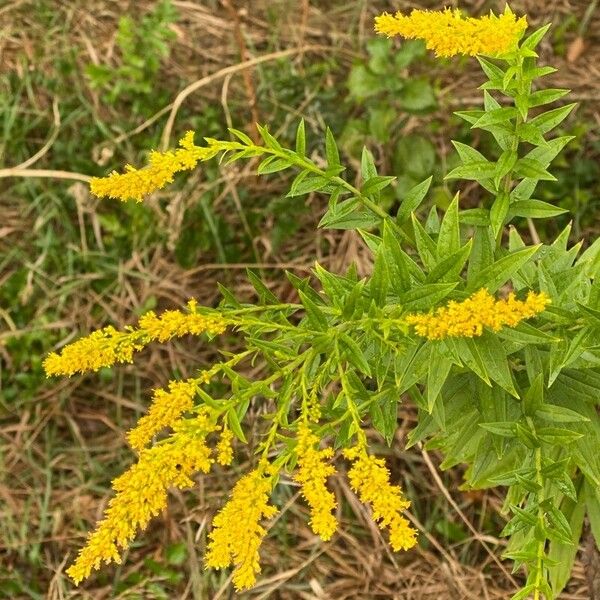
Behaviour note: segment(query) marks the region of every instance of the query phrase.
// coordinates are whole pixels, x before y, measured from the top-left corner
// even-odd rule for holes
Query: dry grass
[[[231,598],[227,577],[202,571],[206,526],[237,474],[217,473],[203,478],[191,493],[173,496],[170,510],[145,533],[119,569],[110,568],[75,592],[63,572],[110,495],[107,483],[132,460],[122,435],[143,411],[150,388],[164,384],[176,372],[180,377],[215,359],[214,350],[197,344],[184,343],[143,353],[136,365],[117,369],[113,377],[96,376],[49,382],[26,398],[3,400],[1,407],[0,546],[0,583],[19,582],[14,598],[159,598],[158,584],[174,598]],[[332,482],[343,507],[341,531],[329,545],[318,542],[306,525],[307,516],[292,483],[284,481],[275,500],[284,507],[263,550],[265,576],[247,598],[338,600],[349,598],[438,599],[502,599],[510,596],[510,576],[497,561],[503,542],[485,533],[497,522],[501,500],[496,493],[459,493],[460,471],[437,475],[433,459],[417,450],[402,453],[404,435],[415,417],[406,407],[396,441],[390,449],[380,448],[414,500],[413,522],[424,530],[422,548],[405,555],[393,555],[341,477]],[[265,88],[263,102],[254,102],[266,62],[253,68],[229,68],[269,53],[288,52],[300,73],[312,61],[335,54],[342,74],[369,35],[374,12],[416,6],[438,7],[440,2],[322,2],[302,0],[251,3],[174,0],[180,15],[172,57],[164,70],[160,84],[172,92],[172,102],[157,113],[110,129],[94,150],[94,161],[103,166],[134,155],[136,146],[151,131],[165,143],[189,125],[174,112],[182,85],[196,86],[181,102],[187,116],[220,106],[226,121],[234,114],[237,126],[271,118],[260,106],[277,107],[278,100]],[[138,250],[110,265],[113,282],[99,292],[94,284],[100,274],[75,271],[58,275],[45,269],[43,244],[27,263],[29,275],[21,290],[20,304],[33,306],[26,324],[15,324],[7,310],[0,309],[1,392],[16,375],[12,357],[3,346],[6,340],[36,332],[68,332],[61,344],[108,321],[121,325],[132,321],[138,307],[154,299],[159,307],[179,305],[192,295],[209,306],[217,300],[217,281],[232,286],[241,295],[250,296],[243,269],[251,265],[267,275],[277,296],[288,299],[293,291],[281,275],[283,268],[305,275],[315,258],[337,270],[355,260],[363,272],[370,270],[368,255],[355,234],[313,233],[322,207],[318,198],[308,198],[312,214],[303,216],[303,228],[276,251],[269,240],[270,216],[265,223],[265,234],[253,236],[253,262],[223,265],[210,253],[194,268],[181,267],[172,254],[189,206],[215,183],[197,174],[182,190],[165,194],[150,204],[158,229],[169,233],[167,243]],[[52,19],[50,29],[35,16],[36,1],[16,0],[0,6],[0,69],[26,79],[28,70],[40,73],[53,68],[53,57],[69,46],[76,49],[78,68],[112,59],[118,15],[143,13],[151,3],[110,0],[49,2],[61,17]],[[583,32],[584,50],[570,33],[565,41],[573,59],[551,57],[552,47],[543,47],[544,57],[561,68],[553,82],[573,89],[591,123],[600,124],[596,99],[600,92],[600,45],[595,37],[600,29],[600,11],[596,11]],[[27,234],[44,229],[43,217],[15,192],[14,180],[6,180],[1,195],[0,256],[14,256],[0,267],[0,286],[29,254]],[[247,190],[251,207],[280,191],[282,183],[255,179],[249,167],[222,173],[223,191],[212,207],[235,232],[243,225],[249,210],[241,196]],[[81,234],[75,242],[79,254],[101,253],[104,247],[102,217],[111,209],[90,198],[84,185],[70,187],[72,224]],[[533,20],[561,22],[570,14],[581,20],[589,3],[583,0],[514,0],[513,9],[526,10]],[[61,160],[53,151],[53,105],[59,96],[36,92],[29,108],[47,120],[47,134],[28,140],[38,148],[48,148],[31,167],[58,170]],[[474,102],[474,71],[462,70],[459,77],[442,74],[441,119],[448,107]],[[147,567],[149,558],[163,564],[163,547],[182,539],[186,544],[185,578],[169,582],[167,573]],[[313,92],[307,89],[298,106],[290,107],[282,131],[302,113],[315,131],[321,126]],[[582,563],[577,564],[565,599],[589,599]],[[101,122],[111,122],[115,108],[104,106],[97,93],[87,90],[85,98]],[[466,533],[460,541],[449,542],[436,532],[436,522],[452,523]],[[479,10],[497,3],[472,0],[461,4]],[[64,183],[48,180],[37,184],[42,192]],[[128,576],[143,573],[137,583]],[[271,14],[277,15],[275,35]],[[323,85],[341,85],[339,79]]]

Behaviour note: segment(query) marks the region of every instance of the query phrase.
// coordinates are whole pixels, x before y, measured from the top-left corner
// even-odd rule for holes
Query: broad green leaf
[[[440,257],[450,254],[452,254],[460,249],[459,207],[458,209],[459,199],[459,194],[456,194],[453,200],[446,211],[440,227],[437,243],[437,256]]]
[[[428,273],[426,280],[427,283],[434,283],[439,281],[444,282],[454,281],[459,277],[470,254],[472,246],[472,238],[462,248],[438,262],[436,266]]]
[[[399,299],[401,304],[408,310],[412,311],[426,309],[430,308],[448,296],[455,288],[458,284],[458,282],[452,283],[439,283],[427,284],[415,287],[407,292],[401,295]]]
[[[540,161],[529,158],[520,158],[514,166],[514,170],[520,177],[546,181],[555,181],[558,179],[546,170],[544,165]]]
[[[551,88],[547,89],[539,90],[530,94],[529,99],[529,107],[535,107],[551,103],[556,101],[568,94],[572,90],[564,89],[560,89]]]
[[[472,280],[478,276],[481,272],[493,263],[494,253],[494,247],[495,243],[491,227],[478,226],[475,230],[473,240],[473,247],[470,255],[467,276],[468,281]]]
[[[527,200],[523,200],[512,203],[509,208],[509,215],[518,217],[539,218],[550,218],[568,212],[568,210],[543,201],[532,199]]]
[[[346,229],[369,228],[379,224],[382,218],[363,208],[363,205],[359,199],[355,198],[350,198],[330,207],[324,215],[319,223],[319,227],[333,229]]]
[[[313,175],[306,171],[302,171],[294,180],[286,197],[293,197],[321,190],[329,184],[329,179],[320,175]]]
[[[496,164],[486,160],[482,161],[472,162],[455,168],[451,171],[445,177],[446,180],[453,179],[460,179],[480,181],[481,180],[492,179],[495,177],[496,169]]]
[[[442,388],[449,374],[453,363],[442,351],[439,344],[433,344],[429,366],[426,389],[427,397],[427,411],[431,413],[438,398]]]
[[[498,236],[499,232],[503,229],[509,209],[509,204],[510,198],[508,192],[500,192],[496,198],[490,210],[490,222],[494,236]]]
[[[322,310],[317,305],[305,292],[298,290],[301,302],[305,309],[308,321],[313,328],[322,331],[327,331],[329,326],[328,320]]]
[[[580,413],[565,407],[551,404],[545,404],[536,410],[536,416],[545,420],[558,423],[571,422],[589,422],[590,419]]]
[[[514,384],[504,346],[496,336],[489,332],[485,332],[483,336],[473,340],[473,345],[477,347],[489,378],[495,382],[515,398],[520,398]]]
[[[501,107],[488,111],[475,122],[472,126],[472,128],[482,128],[501,123],[508,123],[518,115],[517,109],[512,107]]]
[[[410,218],[411,213],[417,209],[425,197],[430,187],[433,177],[428,178],[408,191],[400,204],[396,217],[397,222],[401,224]]]
[[[427,233],[413,212],[412,217],[412,223],[418,252],[421,259],[426,267],[431,270],[435,265],[437,258],[436,244]]]
[[[331,130],[327,126],[326,133],[326,156],[328,165],[327,166],[328,169],[337,170],[340,166],[340,162],[339,153],[335,139]]]
[[[341,355],[345,359],[362,373],[370,378],[371,375],[371,370],[363,352],[357,342],[351,338],[348,334],[341,332],[338,338],[338,342],[343,354]]]
[[[525,48],[527,49],[534,50],[544,37],[550,28],[552,23],[549,23],[537,29],[526,38],[521,44],[521,48]]]
[[[547,111],[533,118],[530,122],[533,126],[537,127],[542,134],[548,133],[550,131],[560,124],[572,111],[577,105],[575,102],[558,108]]]
[[[534,246],[512,252],[482,270],[474,277],[468,281],[467,292],[474,292],[481,288],[486,287],[490,293],[494,293],[498,289],[507,281],[524,265],[537,253],[542,244]]]

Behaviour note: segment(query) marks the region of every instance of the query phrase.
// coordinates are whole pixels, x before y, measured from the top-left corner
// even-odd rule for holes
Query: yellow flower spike
[[[216,447],[217,457],[217,463],[223,466],[230,466],[233,460],[233,450],[232,443],[234,435],[229,428],[224,428],[221,434]]]
[[[506,53],[514,49],[527,26],[526,17],[517,18],[508,8],[500,17],[491,13],[480,18],[463,17],[459,10],[447,9],[443,11],[412,10],[408,17],[400,12],[393,16],[386,13],[375,17],[375,31],[389,37],[398,35],[410,39],[423,39],[426,43],[426,47],[441,57],[449,57],[459,54],[473,56],[483,54],[497,55]]]
[[[145,529],[151,518],[160,513],[167,505],[167,491],[169,487],[185,488],[193,486],[192,475],[198,471],[207,473],[213,461],[210,457],[211,450],[206,444],[205,437],[217,428],[207,415],[203,414],[196,418],[174,424],[174,435],[166,442],[141,452],[137,463],[112,482],[116,494],[109,502],[104,518],[88,537],[86,544],[80,551],[76,561],[66,572],[76,584],[87,578],[94,569],[98,569],[102,563],[121,562],[120,553],[128,548],[138,530]]]
[[[410,502],[405,499],[400,487],[389,483],[389,472],[385,465],[384,460],[368,455],[365,446],[360,446],[344,451],[345,456],[354,462],[348,473],[351,488],[357,493],[361,501],[371,505],[374,519],[380,529],[388,528],[390,544],[394,551],[407,550],[413,547],[416,543],[416,533],[406,518],[400,514],[410,506]]]
[[[337,506],[334,494],[326,487],[326,478],[335,473],[335,468],[326,461],[333,456],[333,450],[329,448],[318,450],[319,439],[310,429],[307,423],[302,422],[298,428],[296,452],[298,456],[298,469],[293,479],[300,484],[302,493],[311,510],[310,524],[314,533],[318,535],[325,541],[330,540],[337,529],[337,521],[332,512]]]
[[[221,569],[234,565],[233,582],[237,590],[248,589],[255,584],[257,575],[261,572],[259,560],[259,547],[267,532],[260,523],[263,518],[271,518],[278,510],[268,503],[272,485],[272,474],[265,475],[265,467],[261,466],[240,479],[234,487],[229,500],[213,520],[213,529],[209,536],[210,540],[205,558],[205,567]]]
[[[128,432],[127,437],[129,443],[133,449],[139,452],[151,441],[152,437],[165,428],[171,426],[180,418],[182,414],[192,409],[194,405],[193,399],[196,393],[197,386],[202,382],[202,378],[195,378],[182,381],[169,381],[168,390],[162,389],[154,390],[152,403],[146,415],[140,418],[135,427]]]
[[[530,291],[525,301],[516,300],[514,293],[510,293],[506,299],[496,299],[485,289],[481,289],[463,302],[450,301],[446,307],[439,308],[429,313],[413,314],[406,315],[406,323],[413,325],[417,335],[433,340],[443,339],[449,337],[475,337],[483,335],[484,326],[496,332],[506,326],[514,327],[524,320],[543,312],[550,302],[550,298],[544,293],[537,293]]]
[[[175,310],[167,311],[158,316],[151,310],[140,318],[138,328],[128,327],[122,333],[110,325],[64,347],[60,353],[50,353],[44,361],[43,365],[47,376],[56,375],[69,375],[93,371],[119,363],[132,363],[134,353],[141,350],[152,341],[164,342],[174,337],[180,337],[187,334],[198,335],[205,333],[215,335],[223,333],[227,325],[226,321],[217,314],[210,315],[197,313],[195,303],[189,302],[187,313]]]
[[[106,177],[101,178],[93,177],[90,183],[90,189],[95,196],[116,198],[124,201],[133,199],[139,202],[147,195],[159,189],[172,182],[176,172],[193,169],[199,161],[207,160],[215,156],[219,150],[212,147],[199,147],[193,143],[194,131],[188,131],[179,142],[180,148],[173,151],[162,152],[152,151],[149,156],[149,165],[141,169],[136,169],[128,164],[125,168],[125,172],[121,174],[115,171]]]

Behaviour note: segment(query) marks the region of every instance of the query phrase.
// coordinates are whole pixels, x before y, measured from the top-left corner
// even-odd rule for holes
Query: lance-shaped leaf
[[[494,293],[498,289],[512,277],[524,265],[537,253],[542,244],[537,245],[512,252],[485,268],[474,277],[468,281],[467,292],[473,292],[483,287],[487,288],[490,293]]]

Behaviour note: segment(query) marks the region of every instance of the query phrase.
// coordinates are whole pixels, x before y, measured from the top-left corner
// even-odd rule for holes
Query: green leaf
[[[494,293],[537,253],[542,244],[537,245],[512,252],[482,270],[474,277],[468,281],[467,292],[474,292],[483,287],[486,287],[490,293]]]
[[[242,443],[247,444],[247,440],[243,431],[236,411],[232,407],[227,413],[227,418],[229,427],[234,434]]]
[[[390,286],[397,295],[401,295],[411,288],[411,279],[407,260],[408,258],[402,249],[400,243],[394,231],[388,222],[384,222],[383,231],[383,239],[381,251],[385,253],[387,265],[389,273]]]
[[[498,160],[496,168],[496,175],[495,173],[496,180],[499,180],[509,173],[515,165],[518,159],[518,153],[511,150],[507,150],[503,152]]]
[[[442,388],[449,374],[453,363],[445,355],[440,349],[440,344],[435,344],[432,348],[430,363],[428,373],[426,389],[427,397],[427,411],[431,413],[440,394]]]
[[[329,179],[320,175],[311,174],[306,171],[302,171],[294,180],[286,197],[294,197],[321,190],[329,184]]]
[[[438,262],[434,268],[427,274],[426,283],[434,283],[439,281],[444,282],[454,281],[459,277],[470,254],[472,246],[472,240],[469,240],[466,244],[457,251]]]
[[[444,299],[456,288],[458,282],[452,283],[436,283],[423,285],[415,287],[399,297],[400,302],[404,307],[408,311],[427,309]]]
[[[515,173],[521,177],[545,181],[557,181],[556,177],[555,177],[545,169],[544,164],[537,160],[529,158],[520,158],[514,166]]]
[[[479,182],[486,179],[494,179],[496,172],[496,164],[486,160],[483,161],[471,162],[467,164],[457,167],[450,171],[445,177],[446,180],[453,179],[457,179],[474,180]]]
[[[552,24],[549,23],[539,28],[529,35],[521,44],[521,48],[529,49],[534,50],[544,37],[550,28]]]
[[[228,128],[228,131],[236,137],[245,144],[249,146],[253,146],[255,144],[252,140],[248,135],[241,131],[237,129],[232,128]]]
[[[368,196],[378,192],[387,187],[397,178],[390,176],[375,176],[365,181],[361,189],[362,194]]]
[[[322,310],[318,307],[316,303],[311,300],[307,294],[301,290],[298,290],[299,297],[305,309],[307,318],[311,326],[320,331],[327,331],[329,327],[328,321]]]
[[[411,213],[417,209],[424,199],[430,187],[433,178],[429,177],[409,190],[402,201],[398,210],[396,217],[397,222],[401,224],[410,218]]]
[[[399,401],[400,399],[396,389],[394,387],[385,389],[378,393],[370,399],[369,412],[373,426],[386,440],[389,446],[394,437],[397,426],[397,414]]]
[[[413,212],[412,217],[412,221],[416,244],[419,255],[425,266],[430,270],[434,267],[437,259],[437,252],[435,243],[427,233]]]
[[[478,226],[475,230],[473,240],[473,247],[470,256],[467,274],[467,280],[471,280],[475,278],[486,268],[493,263],[494,249],[495,244],[492,232],[491,227]]]
[[[329,127],[327,127],[326,132],[326,137],[325,141],[326,147],[327,168],[332,170],[337,171],[340,166],[340,160],[339,153],[335,139]]]
[[[561,123],[570,114],[577,104],[573,103],[551,110],[547,111],[530,120],[530,124],[538,128],[541,133],[544,134],[549,132]]]
[[[360,347],[350,336],[343,332],[341,332],[338,337],[338,341],[343,353],[343,357],[363,374],[369,377],[371,376],[371,370],[364,354]]]
[[[480,423],[479,426],[485,430],[490,432],[496,435],[507,438],[516,438],[515,425],[513,422],[489,422],[487,423]]]
[[[374,159],[372,154],[367,147],[363,147],[362,151],[361,160],[361,174],[363,181],[367,181],[373,177],[377,176],[377,171]]]
[[[281,146],[277,140],[270,133],[267,126],[262,126],[257,124],[257,129],[259,133],[264,141],[266,146],[269,148],[280,151],[283,150]]]
[[[568,429],[552,427],[548,427],[544,428],[537,429],[537,434],[540,439],[545,442],[554,445],[562,445],[567,444],[583,437],[585,434],[574,431]]]
[[[485,227],[490,225],[490,219],[488,210],[483,208],[475,208],[473,209],[467,209],[460,211],[459,216],[460,222],[467,225],[471,225],[479,227]]]
[[[545,404],[534,411],[537,417],[548,421],[561,423],[574,422],[588,422],[591,420],[584,415],[568,408],[551,404]]]
[[[543,201],[532,199],[527,200],[523,200],[512,203],[509,208],[509,215],[518,217],[539,218],[550,218],[568,212],[568,210]]]
[[[472,128],[483,128],[500,123],[507,123],[517,117],[518,113],[517,109],[512,107],[501,107],[488,111],[475,122],[472,126]]]
[[[498,236],[499,232],[503,229],[509,209],[510,195],[506,192],[500,192],[496,198],[490,210],[490,220],[494,236]]]
[[[548,577],[553,593],[557,596],[561,593],[571,577],[572,570],[579,547],[579,541],[581,536],[586,507],[584,502],[565,500],[561,509],[566,514],[559,513],[565,522],[560,522],[560,528],[565,538],[564,542],[550,541],[548,556],[550,560],[548,567]],[[550,518],[554,523],[554,513]]]
[[[459,194],[457,193],[446,211],[440,227],[437,243],[437,255],[442,257],[445,253],[450,254],[457,252],[460,248],[459,207],[458,209],[459,199]]]
[[[544,397],[544,378],[543,373],[539,373],[536,377],[524,396],[523,399],[523,411],[526,416],[532,416],[543,409]]]
[[[510,394],[516,398],[520,398],[514,385],[504,346],[496,336],[489,332],[485,332],[483,336],[472,340],[473,344],[478,350],[488,376]]]
[[[257,173],[261,175],[269,174],[281,171],[292,166],[289,160],[275,157],[271,156],[261,162],[257,169]]]
[[[362,202],[356,198],[351,198],[330,207],[319,222],[319,227],[323,228],[338,229],[354,229],[363,228],[367,229],[379,224],[382,218],[370,211],[363,208]]]
[[[560,89],[548,88],[550,89],[539,90],[530,94],[529,97],[529,107],[536,107],[554,102],[568,94],[572,90],[564,89]]]
[[[299,122],[296,133],[295,145],[296,153],[303,158],[306,154],[306,144],[305,123],[303,117]]]

